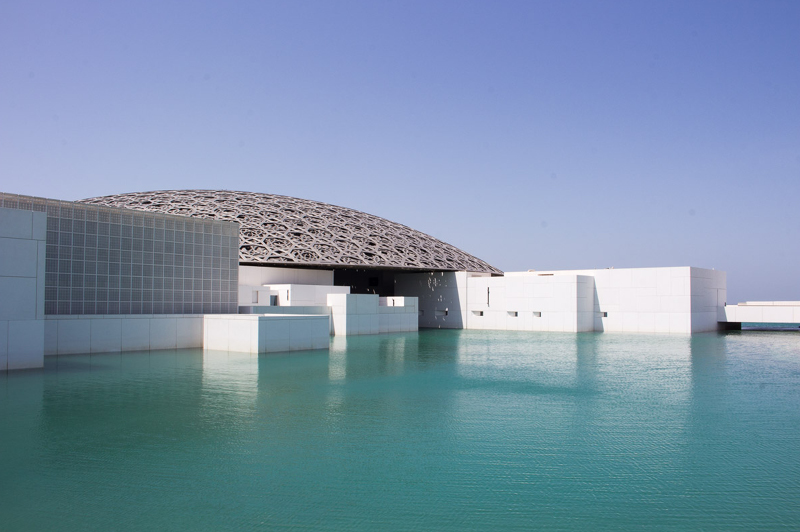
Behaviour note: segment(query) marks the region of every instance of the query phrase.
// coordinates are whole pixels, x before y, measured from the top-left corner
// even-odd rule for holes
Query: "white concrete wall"
[[[466,317],[466,328],[473,329],[545,331],[562,332],[584,332],[593,330],[593,307],[594,301],[593,280],[590,276],[574,275],[553,275],[541,276],[532,274],[501,277],[476,277],[468,279],[468,313]]]
[[[418,331],[418,299],[414,297],[380,297],[378,309],[379,329],[379,333],[408,332]]]
[[[594,278],[594,329],[598,331],[615,332],[672,333],[687,333],[717,330],[717,310],[723,306],[726,296],[726,272],[690,267],[666,267],[662,268],[642,268],[528,272],[506,273],[506,277],[532,275],[586,275]]]
[[[204,349],[209,350],[234,351],[254,354],[263,353],[328,348],[330,339],[329,330],[329,317],[325,315],[204,315]]]
[[[401,298],[381,298],[374,294],[328,294],[328,305],[331,309],[332,334],[336,336],[377,334],[387,332],[418,331],[418,314],[417,299],[409,297]],[[385,299],[386,305],[380,305],[380,299]]]
[[[0,208],[0,371],[42,367],[44,352],[44,307],[46,232],[46,217],[45,213]]]
[[[727,302],[726,273],[722,271],[691,267],[691,332],[707,332],[719,330],[719,311],[724,308]]]
[[[190,348],[198,348],[203,346],[203,315],[48,315],[44,321],[44,355],[61,355],[72,354]]]
[[[721,316],[721,321],[744,323],[744,322],[757,323],[800,323],[800,301],[761,301],[757,302],[746,302],[735,305],[724,306]]]
[[[504,330],[637,332],[650,333],[687,333],[717,330],[718,314],[724,306],[726,298],[726,272],[690,267],[583,270],[528,272],[507,272],[503,278],[457,272],[403,274],[397,275],[396,294],[419,297],[420,327],[497,329]],[[490,295],[490,303],[487,307],[487,288]]]
[[[379,296],[372,294],[330,294],[326,300],[331,309],[331,317],[333,334],[337,336],[348,335],[357,335],[380,334],[380,324],[378,314],[378,308]]]

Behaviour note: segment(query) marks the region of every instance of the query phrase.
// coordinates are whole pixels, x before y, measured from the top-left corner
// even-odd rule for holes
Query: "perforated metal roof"
[[[403,225],[363,212],[315,201],[270,194],[216,190],[171,190],[130,193],[85,199],[81,202],[132,209],[238,222],[240,226],[240,263],[337,267],[370,267],[399,268],[411,270],[463,271],[503,273],[491,265],[451,245]]]

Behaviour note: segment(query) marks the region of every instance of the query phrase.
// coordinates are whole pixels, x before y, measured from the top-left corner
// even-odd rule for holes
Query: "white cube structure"
[[[418,330],[417,298],[411,297],[382,298],[373,294],[328,294],[327,303],[331,310],[331,333],[335,336],[365,335],[395,332],[412,332]]]
[[[329,316],[325,315],[204,315],[204,349],[241,352],[254,354],[274,352],[319,349],[328,349],[330,339],[329,326]]]

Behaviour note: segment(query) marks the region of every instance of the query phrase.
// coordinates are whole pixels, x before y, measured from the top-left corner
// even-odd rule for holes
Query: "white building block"
[[[206,349],[256,354],[261,353],[327,348],[329,344],[329,317],[325,315],[204,315],[205,340],[204,347]]]

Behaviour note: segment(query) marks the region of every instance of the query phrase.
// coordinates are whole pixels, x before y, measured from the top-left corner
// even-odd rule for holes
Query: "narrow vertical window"
[[[487,287],[487,307],[490,306],[490,289],[491,288]]]

